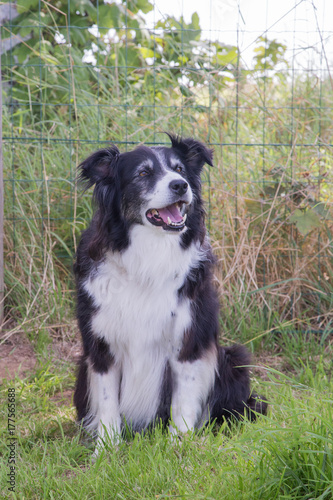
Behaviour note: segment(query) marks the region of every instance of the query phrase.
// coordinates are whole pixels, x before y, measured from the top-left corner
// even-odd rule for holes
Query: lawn
[[[253,369],[253,386],[269,399],[270,409],[267,417],[260,417],[256,423],[245,422],[218,428],[212,425],[201,432],[185,435],[176,440],[159,427],[147,435],[130,436],[116,447],[109,446],[92,462],[93,441],[81,432],[75,421],[75,412],[72,400],[75,370],[71,355],[77,347],[77,343],[65,347],[54,341],[54,350],[47,348],[48,355],[39,354],[34,368],[13,379],[2,379],[1,399],[4,404],[1,422],[1,452],[2,456],[1,481],[3,498],[49,499],[76,498],[154,499],[159,498],[202,499],[310,499],[333,498],[333,409],[331,370],[331,355],[322,348],[322,354],[303,359],[294,359],[293,367],[281,348],[280,353],[275,355],[262,353]],[[9,492],[8,474],[12,472],[16,492]],[[15,412],[8,425],[7,417],[14,408]],[[317,342],[313,340],[311,344],[315,352]],[[14,457],[15,463],[9,463]]]

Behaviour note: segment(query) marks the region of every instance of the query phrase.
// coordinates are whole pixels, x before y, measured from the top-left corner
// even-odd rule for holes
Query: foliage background
[[[265,32],[254,40],[252,66],[246,66],[238,47],[222,44],[202,31],[198,14],[194,13],[189,24],[180,16],[166,16],[149,27],[144,15],[154,8],[148,0],[125,0],[110,2],[79,0],[48,2],[44,0],[19,0],[3,6],[2,48],[2,70],[4,99],[3,124],[5,173],[6,247],[6,311],[10,332],[23,329],[30,335],[66,335],[73,330],[73,290],[71,266],[79,234],[91,216],[90,194],[78,194],[75,183],[76,165],[93,150],[112,141],[124,151],[142,142],[149,144],[168,143],[161,131],[173,131],[185,136],[192,134],[215,148],[215,168],[204,172],[204,190],[209,230],[218,262],[216,277],[222,304],[221,324],[224,339],[248,341],[253,345],[283,330],[318,333],[324,341],[332,334],[332,320],[332,84],[324,43],[320,46],[321,62],[307,71],[300,70],[294,59],[287,58],[287,45]],[[256,318],[249,331],[249,314]]]

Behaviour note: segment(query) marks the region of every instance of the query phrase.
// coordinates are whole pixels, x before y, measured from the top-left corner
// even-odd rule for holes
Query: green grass
[[[331,368],[320,359],[315,370],[308,367],[291,377],[268,367],[266,382],[254,380],[254,385],[268,396],[270,403],[269,416],[260,418],[256,423],[243,422],[230,428],[223,426],[219,429],[211,427],[199,433],[184,435],[181,440],[173,439],[159,428],[144,436],[137,435],[114,448],[107,447],[93,464],[91,460],[94,445],[86,438],[80,437],[79,429],[74,423],[74,409],[68,399],[61,400],[61,394],[73,388],[73,368],[63,364],[40,364],[35,373],[25,379],[3,383],[0,397],[4,404],[4,413],[1,419],[1,453],[3,457],[1,476],[3,498],[52,499],[94,498],[141,499],[171,498],[190,499],[316,499],[333,498],[333,409]],[[16,387],[16,491],[14,496],[6,488],[7,459],[8,455],[6,401],[8,387]]]

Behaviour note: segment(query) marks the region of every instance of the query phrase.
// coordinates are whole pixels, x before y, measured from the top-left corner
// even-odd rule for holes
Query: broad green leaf
[[[186,97],[191,97],[193,95],[191,91],[185,86],[181,84],[180,86],[180,90],[183,96],[184,95]]]
[[[93,2],[89,0],[60,0],[62,6],[57,8],[59,8],[63,11],[67,12],[68,6],[70,9],[71,14],[77,12],[77,11],[83,14],[89,10],[89,9],[94,8]]]
[[[294,213],[290,218],[290,222],[295,223],[296,227],[301,233],[301,234],[305,235],[314,229],[320,227],[320,219],[318,215],[311,209],[305,211],[299,210],[301,209],[296,209]]]
[[[146,14],[151,11],[153,10],[153,5],[147,0],[136,0],[137,8]]]
[[[71,14],[74,13],[73,14],[77,12],[77,11],[83,14],[87,13],[90,18],[90,21],[95,22],[93,23],[97,22],[97,9],[93,3],[89,0],[70,0],[69,2],[65,0],[62,0],[62,6],[60,10],[61,10],[67,14],[68,4],[69,3]]]
[[[311,202],[312,207],[315,212],[322,217],[327,220],[331,220],[332,218],[330,211],[327,204],[322,202]]]
[[[200,22],[199,17],[196,11],[192,14],[191,23],[189,26],[190,29],[199,30],[200,30]]]
[[[236,47],[232,47],[228,48],[222,48],[224,49],[216,54],[217,63],[223,66],[230,64],[236,65],[238,56]]]
[[[17,0],[17,9],[18,13],[20,13],[30,10],[38,8],[39,2],[39,0]]]
[[[118,5],[114,4],[104,4],[99,7],[99,23],[100,27],[107,28],[111,28],[119,26],[120,20],[121,12]],[[105,30],[101,31],[102,36],[106,34]]]
[[[140,10],[145,13],[149,12],[153,9],[153,5],[147,0],[128,0],[127,4],[127,8],[136,15],[139,10]]]
[[[189,60],[188,56],[187,58],[184,54],[180,55],[179,54],[178,61],[182,67],[183,66],[186,65]]]
[[[139,51],[144,59],[149,58],[153,58],[154,56],[154,51],[148,48],[143,47],[139,47]]]

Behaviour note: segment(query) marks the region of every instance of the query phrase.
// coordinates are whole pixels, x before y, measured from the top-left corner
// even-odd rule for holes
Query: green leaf
[[[148,48],[143,47],[139,47],[139,51],[144,59],[149,58],[153,58],[154,56],[154,51]]]
[[[21,13],[26,11],[27,10],[37,9],[39,4],[39,0],[17,0],[17,9],[18,13]]]
[[[184,95],[186,97],[191,97],[193,94],[187,87],[181,84],[180,86],[180,90],[183,96]]]
[[[151,11],[153,10],[153,6],[149,1],[145,0],[137,0],[136,5],[137,3],[137,8],[142,11],[142,12],[146,14]]]
[[[332,217],[329,209],[327,204],[322,202],[310,202],[310,205],[311,203],[313,209],[318,215],[327,220],[332,220]]]
[[[87,13],[89,17],[91,22],[97,22],[97,9],[93,3],[89,0],[70,0],[69,5],[71,12],[71,13],[75,13],[77,11],[81,12],[83,15],[83,13]],[[67,8],[68,2],[62,0],[63,2],[62,11],[67,12]]]
[[[101,26],[105,28],[111,28],[116,27],[120,24],[120,20],[121,12],[117,4],[104,4],[99,7],[99,17]],[[106,30],[102,30],[102,35],[106,34]]]
[[[190,29],[199,30],[200,30],[200,23],[199,16],[196,11],[192,14],[191,23],[189,26]]]
[[[232,64],[236,67],[238,56],[238,52],[236,47],[230,46],[232,47],[223,47],[222,51],[218,52],[216,56],[217,62],[218,64],[222,66],[226,66],[230,64]]]
[[[320,219],[316,213],[311,209],[305,211],[299,210],[301,209],[296,209],[294,213],[290,218],[290,222],[295,223],[297,228],[304,236],[311,231],[316,228],[320,227]]]
[[[127,4],[127,8],[136,15],[139,10],[140,10],[144,13],[148,13],[149,12],[153,9],[153,5],[147,0],[128,0]]]

